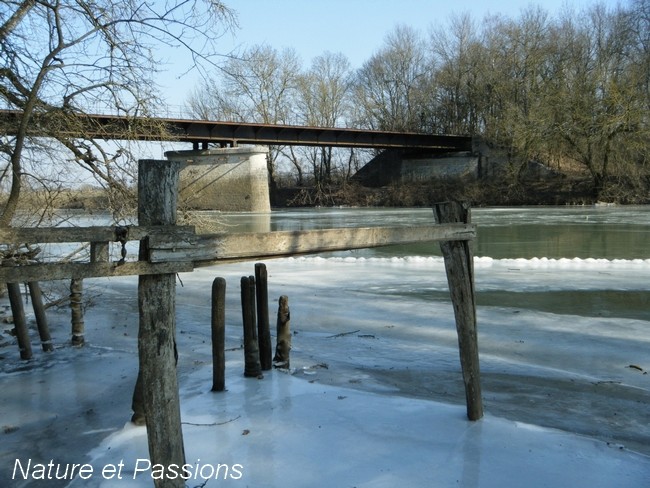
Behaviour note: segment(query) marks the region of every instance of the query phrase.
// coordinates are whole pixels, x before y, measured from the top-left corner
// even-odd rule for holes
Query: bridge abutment
[[[180,186],[181,198],[192,208],[199,210],[214,210],[238,212],[271,212],[270,204],[267,163],[268,148],[264,146],[242,146],[201,150],[168,151],[164,154],[168,160],[184,162],[185,166],[181,173],[181,182]]]

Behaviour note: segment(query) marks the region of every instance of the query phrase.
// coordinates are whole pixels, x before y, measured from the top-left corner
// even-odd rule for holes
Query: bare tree
[[[432,64],[435,68],[427,93],[426,107],[427,125],[433,133],[475,134],[482,129],[480,113],[484,103],[482,89],[484,81],[481,74],[480,65],[483,60],[483,50],[480,43],[480,31],[469,14],[453,15],[447,24],[431,30],[429,41],[429,48],[431,52]]]
[[[268,124],[285,124],[296,123],[293,111],[301,63],[294,49],[277,50],[268,45],[257,45],[248,49],[239,57],[232,57],[218,74],[202,83],[190,96],[187,103],[192,114],[206,118],[242,122],[254,122]],[[272,191],[276,186],[276,162],[281,148],[271,147],[267,159],[270,184]]]
[[[386,36],[384,47],[368,60],[357,73],[356,88],[356,102],[358,106],[359,125],[378,130],[417,131],[422,127],[421,109],[423,84],[432,76],[431,66],[426,58],[423,40],[417,31],[412,28],[401,25]]]
[[[631,165],[640,160],[647,161],[647,142],[648,132],[647,109],[648,93],[643,81],[648,75],[638,68],[643,65],[643,57],[637,49],[638,45],[634,25],[636,21],[633,15],[620,7],[610,10],[599,4],[577,19],[563,18],[561,42],[557,49],[563,49],[564,62],[561,70],[557,70],[552,82],[552,90],[547,91],[546,105],[551,108],[549,132],[565,156],[583,165],[592,177],[596,196],[600,196],[613,180],[631,177]]]
[[[343,127],[347,125],[351,115],[351,92],[353,80],[349,61],[343,54],[326,52],[313,60],[311,69],[299,78],[297,104],[297,113],[301,124],[309,126],[332,127]],[[340,153],[350,154],[350,150],[340,150],[329,148],[301,148],[299,152],[303,158],[296,158],[296,152],[292,152],[289,158],[298,170],[301,159],[306,159],[311,163],[312,175],[316,184],[331,182],[336,156]]]
[[[552,25],[548,14],[540,7],[529,7],[516,19],[493,17],[486,19],[486,32],[480,55],[473,69],[477,74],[474,98],[484,135],[496,146],[507,149],[512,163],[512,176],[519,178],[528,161],[539,158],[547,142],[541,134],[543,130],[542,126],[547,108],[544,101],[544,94],[549,77],[553,77],[553,66],[549,63],[550,45],[554,42]]]
[[[23,159],[27,149],[34,141],[28,129],[33,124],[40,124],[41,135],[60,139],[63,148],[72,151],[74,162],[94,174],[111,189],[120,185],[111,167],[119,155],[102,152],[98,145],[65,137],[60,128],[75,118],[70,115],[106,111],[126,115],[150,115],[163,104],[158,95],[154,78],[164,64],[155,55],[156,49],[162,46],[186,51],[200,70],[201,62],[212,64],[218,53],[217,41],[221,33],[236,22],[234,15],[220,0],[175,0],[168,2],[144,2],[133,0],[115,2],[107,0],[26,0],[5,2],[0,14],[0,102],[3,107],[20,111],[21,115],[12,131],[16,135],[3,138],[1,148],[7,170],[0,173],[10,181],[10,193],[0,215],[0,225],[9,225],[17,210],[25,176]]]

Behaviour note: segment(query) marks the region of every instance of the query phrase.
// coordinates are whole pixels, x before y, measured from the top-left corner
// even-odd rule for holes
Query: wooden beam
[[[193,226],[138,226],[129,228],[129,240],[141,240],[144,244],[140,261],[119,263],[98,260],[87,263],[62,263],[58,262],[17,265],[5,259],[5,266],[0,266],[0,282],[47,281],[74,278],[79,279],[83,278],[174,273],[192,271],[193,267],[219,262],[237,261],[320,253],[330,251],[359,249],[420,242],[467,241],[475,238],[476,230],[474,225],[458,223],[440,225],[324,229],[316,230],[203,235],[195,235]],[[88,228],[70,228],[72,232],[65,232],[68,228],[0,229],[0,236],[11,243],[80,242],[98,242],[104,239],[112,239],[115,234],[115,227],[92,227]]]
[[[181,242],[171,240],[166,236],[158,236],[150,238],[148,260],[153,263],[179,261],[192,261],[197,265],[230,260],[257,259],[305,254],[312,254],[330,251],[369,248],[389,245],[422,242],[435,242],[451,240],[472,240],[476,234],[475,226],[464,224],[450,224],[409,227],[380,227],[328,229],[299,231],[283,231],[256,233],[221,234],[200,236]]]
[[[122,264],[101,262],[91,263],[56,263],[34,264],[19,266],[0,266],[0,283],[18,283],[34,281],[47,281],[69,279],[74,278],[78,279],[98,277],[124,276],[135,275],[151,275],[165,273],[171,273],[188,272],[193,270],[193,262],[153,263],[136,261],[138,262],[126,262]]]
[[[32,228],[0,228],[0,244],[18,244],[28,243],[32,244],[45,243],[97,242],[107,242],[116,241],[116,226],[91,226],[87,227],[54,227]],[[127,226],[128,231],[127,240],[132,241],[140,240],[150,236],[156,236],[170,234],[172,239],[183,240],[194,234],[195,230],[194,226],[166,226],[162,225],[148,226]]]

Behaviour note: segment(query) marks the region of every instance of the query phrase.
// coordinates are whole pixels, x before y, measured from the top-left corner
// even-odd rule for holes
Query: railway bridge
[[[268,180],[266,158],[269,145],[385,149],[394,154],[407,152],[430,156],[462,153],[467,154],[476,151],[471,137],[464,136],[369,130],[346,128],[331,128],[150,117],[134,117],[94,114],[71,114],[53,112],[33,115],[28,128],[28,135],[46,137],[63,137],[112,140],[166,141],[192,144],[192,149],[166,152],[167,159],[184,162],[186,166],[182,178],[187,189],[195,193],[199,190],[207,196],[213,208],[228,211],[248,211],[261,212],[270,211]],[[370,173],[376,183],[378,173],[384,176],[413,171],[413,167],[392,158],[388,166],[384,157],[377,162],[371,162],[371,169],[360,172],[362,178]],[[0,110],[0,134],[13,135],[17,133],[22,115],[20,111]],[[433,164],[444,160],[437,158],[424,164]],[[421,172],[422,160],[420,156],[418,164]]]

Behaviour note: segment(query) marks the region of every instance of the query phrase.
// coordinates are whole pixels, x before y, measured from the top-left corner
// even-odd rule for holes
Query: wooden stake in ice
[[[461,365],[466,395],[467,415],[470,420],[479,420],[483,415],[476,320],[476,311],[474,281],[473,256],[469,241],[442,241],[440,245],[444,258],[448,283],[456,321]],[[455,223],[462,223],[469,224],[471,219],[469,206],[457,202],[435,203],[434,210],[435,217],[438,224]]]

